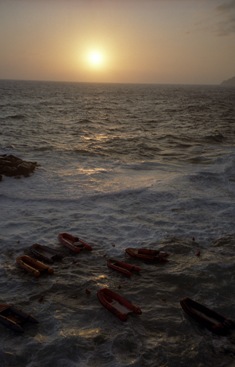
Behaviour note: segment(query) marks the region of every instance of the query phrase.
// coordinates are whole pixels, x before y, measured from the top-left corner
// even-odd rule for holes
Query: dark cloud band
[[[235,33],[235,0],[227,0],[218,5],[216,9],[218,14],[221,19],[218,23],[217,26],[218,26],[217,31],[220,36],[225,36],[230,34]]]

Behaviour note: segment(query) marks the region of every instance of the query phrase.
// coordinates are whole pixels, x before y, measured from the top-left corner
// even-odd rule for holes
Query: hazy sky
[[[60,80],[65,81],[98,82],[170,83],[216,84],[235,75],[235,0],[0,0],[0,79]],[[97,53],[90,56],[90,52]]]

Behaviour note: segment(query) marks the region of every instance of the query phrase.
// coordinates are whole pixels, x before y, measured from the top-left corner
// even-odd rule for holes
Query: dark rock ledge
[[[4,154],[5,155],[0,155],[0,182],[2,179],[2,175],[14,177],[19,178],[22,176],[26,177],[30,176],[30,174],[34,172],[35,168],[38,166],[37,162],[31,162],[25,161],[12,155],[8,155]]]

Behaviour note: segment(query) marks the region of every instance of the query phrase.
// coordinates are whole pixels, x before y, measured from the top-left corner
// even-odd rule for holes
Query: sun
[[[97,50],[91,50],[93,51],[89,51],[87,55],[87,61],[90,67],[97,69],[103,67],[104,65],[104,55],[101,51]]]

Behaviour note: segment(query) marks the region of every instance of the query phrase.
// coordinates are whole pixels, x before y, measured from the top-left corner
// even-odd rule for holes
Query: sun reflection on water
[[[74,328],[67,328],[62,329],[59,333],[59,335],[65,337],[78,336],[84,338],[88,338],[86,339],[92,338],[96,336],[100,333],[100,328],[94,328],[84,329],[76,328],[72,327]]]

